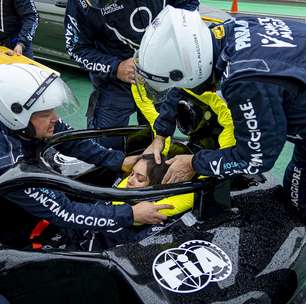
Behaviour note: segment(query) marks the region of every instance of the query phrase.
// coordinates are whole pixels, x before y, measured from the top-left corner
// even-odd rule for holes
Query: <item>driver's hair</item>
[[[142,159],[146,161],[147,167],[147,174],[150,182],[150,186],[154,185],[161,184],[163,178],[166,173],[169,166],[164,162],[168,159],[162,155],[161,156],[161,164],[156,164],[154,157],[154,154],[144,154],[143,156],[142,154]]]

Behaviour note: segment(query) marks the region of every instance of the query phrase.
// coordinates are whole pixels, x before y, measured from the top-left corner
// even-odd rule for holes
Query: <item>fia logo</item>
[[[155,258],[152,268],[154,277],[161,286],[170,291],[180,293],[190,293],[198,291],[204,288],[211,282],[217,282],[225,279],[232,273],[232,264],[226,253],[221,249],[212,243],[201,240],[192,240],[194,241],[189,241],[176,248],[172,248],[162,252]]]

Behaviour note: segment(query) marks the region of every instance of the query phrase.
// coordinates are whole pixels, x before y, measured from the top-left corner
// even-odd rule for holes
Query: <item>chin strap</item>
[[[43,139],[39,139],[35,137],[36,135],[35,129],[31,122],[30,121],[27,127],[28,128],[26,128],[19,130],[12,131],[12,134],[16,135],[23,139],[24,140],[33,142],[35,151],[32,156],[31,159],[33,161],[39,161],[41,154],[42,147],[45,143],[45,140]]]
[[[24,139],[28,140],[32,140],[35,139],[36,133],[35,129],[32,123],[30,121],[28,125],[26,128],[17,130],[10,130],[10,134],[17,135]]]
[[[19,130],[18,130],[20,135],[21,135],[27,138],[31,139],[35,138],[36,134],[35,128],[34,127],[32,123],[30,121],[28,125],[25,129]]]

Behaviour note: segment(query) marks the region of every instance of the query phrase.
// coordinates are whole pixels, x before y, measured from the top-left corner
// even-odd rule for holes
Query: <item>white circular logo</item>
[[[83,162],[77,159],[78,158],[71,157],[64,155],[59,152],[57,152],[54,156],[54,161],[56,164],[63,165],[73,165],[78,164]]]
[[[148,7],[142,6],[143,7],[139,7],[133,11],[130,17],[130,24],[133,30],[137,32],[145,32],[146,28],[147,27],[141,28],[139,28],[135,26],[134,22],[134,18],[136,14],[136,13],[140,13],[141,11],[145,11],[148,15],[149,21],[148,26],[152,21],[152,13]]]
[[[198,291],[207,286],[210,282],[214,282],[223,280],[229,276],[232,270],[232,264],[225,252],[215,245],[206,241],[198,240],[194,240],[183,243],[179,248],[172,248],[162,252],[155,258],[152,268],[154,277],[161,286],[168,290],[179,293],[189,293]]]

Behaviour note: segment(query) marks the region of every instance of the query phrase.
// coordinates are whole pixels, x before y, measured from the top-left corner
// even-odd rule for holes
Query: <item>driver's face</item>
[[[50,109],[52,110],[48,110],[37,112],[32,114],[30,121],[34,127],[36,132],[36,133],[35,137],[40,139],[47,138],[51,137],[53,135],[54,131],[54,127],[56,123],[58,120],[58,116],[54,109]]]
[[[145,187],[149,185],[150,183],[149,176],[148,178],[147,171],[147,164],[145,160],[141,159],[134,165],[132,172],[129,174],[128,179],[127,188],[132,188]]]

